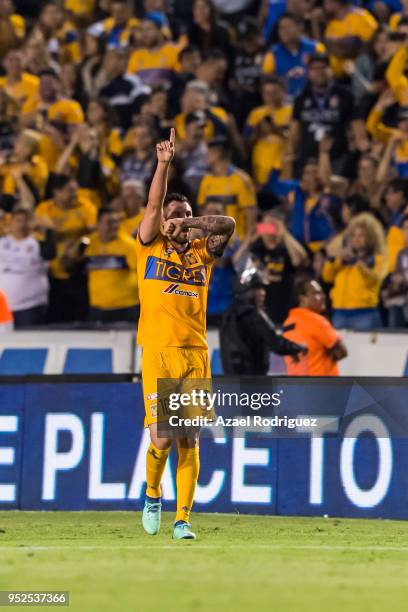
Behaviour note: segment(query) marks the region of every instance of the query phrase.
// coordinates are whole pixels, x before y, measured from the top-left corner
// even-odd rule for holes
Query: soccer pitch
[[[393,521],[194,514],[193,525],[199,538],[196,542],[170,540],[173,514],[164,514],[161,534],[153,537],[145,536],[140,524],[140,513],[120,512],[9,512],[0,512],[0,590],[70,590],[70,607],[65,609],[87,612],[164,610],[283,611],[335,610],[362,611],[406,610],[408,594],[408,522]]]

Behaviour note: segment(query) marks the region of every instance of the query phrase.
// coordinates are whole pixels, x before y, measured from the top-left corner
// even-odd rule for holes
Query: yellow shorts
[[[169,410],[168,402],[170,393],[189,393],[195,389],[211,392],[211,376],[208,352],[206,349],[194,348],[167,347],[160,349],[143,348],[142,359],[142,378],[145,412],[145,427],[160,420],[167,420],[173,412]],[[194,414],[198,414],[197,409]],[[200,409],[199,414],[202,414]]]

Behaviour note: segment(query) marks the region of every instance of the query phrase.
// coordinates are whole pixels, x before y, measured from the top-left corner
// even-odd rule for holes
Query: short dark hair
[[[229,157],[230,156],[232,152],[232,148],[230,142],[228,138],[224,136],[217,136],[208,142],[208,147],[211,148],[217,148],[222,151],[225,157]]]
[[[18,201],[11,211],[13,216],[16,215],[24,214],[27,218],[31,218],[33,216],[33,212],[32,210],[25,207],[19,202]]]
[[[294,292],[295,304],[299,305],[302,297],[306,296],[309,288],[312,281],[315,280],[312,276],[302,275],[296,280],[294,288]]]
[[[279,17],[278,22],[278,26],[284,19],[288,19],[293,21],[294,22],[298,25],[302,25],[302,20],[297,16],[291,13],[287,12],[285,12]]]
[[[387,188],[392,190],[396,192],[403,192],[405,198],[407,198],[408,196],[408,180],[404,178],[398,177],[399,178],[392,179],[388,184]]]
[[[274,75],[265,75],[264,77],[263,75],[261,82],[261,86],[263,86],[269,84],[278,85],[282,88],[283,88],[283,84],[282,80],[278,77]]]
[[[165,207],[169,205],[173,201],[185,203],[189,204],[191,207],[191,204],[188,198],[184,195],[177,192],[171,192],[166,195],[164,199],[163,206]]]

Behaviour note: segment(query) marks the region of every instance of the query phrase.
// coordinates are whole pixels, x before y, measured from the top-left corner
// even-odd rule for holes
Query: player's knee
[[[158,449],[161,450],[165,450],[171,447],[171,439],[169,438],[158,437],[156,434],[152,434],[152,431],[150,435],[150,436],[152,444]]]
[[[198,435],[190,438],[182,438],[177,441],[177,443],[178,447],[183,448],[197,448],[199,445],[199,439]]]

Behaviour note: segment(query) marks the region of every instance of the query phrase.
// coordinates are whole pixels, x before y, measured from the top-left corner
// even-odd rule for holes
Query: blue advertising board
[[[408,519],[408,381],[404,379],[294,379],[282,377],[270,379],[265,383],[278,400],[272,414],[297,420],[293,428],[284,432],[271,426],[258,431],[252,426],[231,427],[226,424],[204,430],[201,441],[201,469],[195,504],[195,511],[295,515],[319,515]],[[145,484],[145,454],[149,441],[148,432],[143,429],[143,404],[141,384],[137,382],[89,382],[69,381],[34,382],[27,380],[0,384],[0,508],[32,510],[137,510],[141,508]],[[172,454],[163,477],[163,496],[166,509],[174,509],[176,493],[175,469],[178,457]],[[319,428],[315,430],[304,428],[299,419],[306,416],[319,422]]]

